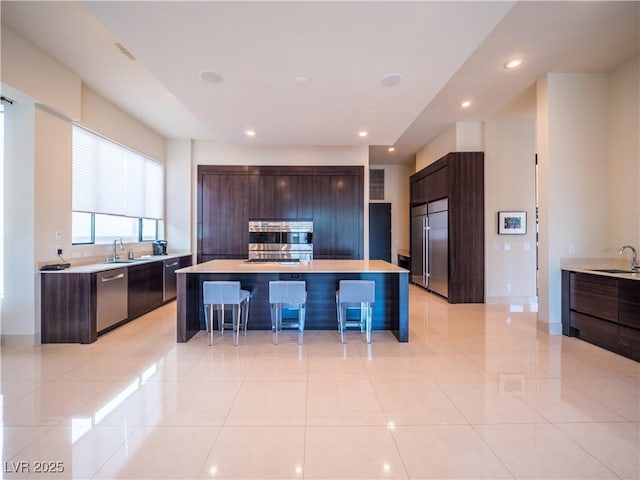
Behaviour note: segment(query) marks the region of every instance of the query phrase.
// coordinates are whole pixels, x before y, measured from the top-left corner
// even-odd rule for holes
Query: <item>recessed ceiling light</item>
[[[309,76],[301,76],[295,79],[296,84],[300,86],[306,86],[310,84],[312,80]]]
[[[470,107],[472,102],[468,100],[462,102],[461,105],[462,108],[466,108]]]
[[[388,150],[389,152],[393,152],[395,151],[395,147],[389,147]]]
[[[203,80],[207,82],[215,84],[220,83],[223,81],[223,76],[218,73],[214,71],[205,70],[205,71],[200,72],[200,75]]]
[[[359,137],[366,137],[368,134],[368,132],[366,131],[359,131],[358,134]]]
[[[508,62],[504,64],[504,68],[509,69],[514,69],[520,66],[523,62],[524,61],[520,58],[515,58],[508,61]]]
[[[401,83],[403,79],[402,75],[398,73],[391,73],[384,76],[381,82],[383,86],[392,87],[397,85]]]
[[[246,136],[250,137],[254,137],[256,136],[256,132],[253,130],[246,130],[245,133]]]

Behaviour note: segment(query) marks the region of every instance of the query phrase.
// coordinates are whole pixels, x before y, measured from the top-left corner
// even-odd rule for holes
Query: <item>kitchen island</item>
[[[306,319],[305,330],[322,330],[337,329],[335,294],[339,280],[350,279],[374,280],[376,284],[373,312],[373,330],[390,330],[400,342],[408,342],[408,271],[390,263],[380,260],[316,260],[298,263],[248,263],[240,259],[230,260],[215,260],[177,270],[177,342],[186,342],[201,330],[205,330],[202,285],[203,281],[240,281],[242,288],[252,292],[248,324],[249,329],[271,330],[269,295],[269,280],[302,280],[306,282],[307,296]]]

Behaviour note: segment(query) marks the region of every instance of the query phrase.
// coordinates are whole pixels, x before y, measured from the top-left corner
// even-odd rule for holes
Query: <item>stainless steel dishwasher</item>
[[[119,322],[128,318],[128,283],[127,268],[120,268],[97,273],[97,331],[99,332]]]
[[[166,302],[175,298],[176,297],[177,283],[175,271],[180,268],[180,260],[178,258],[163,260],[164,271],[163,282],[163,301]]]

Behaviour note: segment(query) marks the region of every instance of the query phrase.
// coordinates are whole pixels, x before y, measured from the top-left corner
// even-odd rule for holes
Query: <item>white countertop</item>
[[[40,271],[38,273],[94,273],[132,266],[159,261],[186,256],[191,255],[190,253],[172,253],[165,255],[154,255],[139,257],[132,262],[120,263],[110,263],[106,262],[72,266],[69,268],[62,270]],[[121,260],[127,260],[126,256]]]
[[[315,260],[293,264],[273,262],[263,263],[246,263],[238,258],[231,260],[214,260],[178,270],[177,273],[401,273],[408,272],[407,270],[382,260]]]
[[[594,267],[590,266],[579,266],[573,265],[571,266],[563,266],[562,269],[573,272],[590,274],[630,280],[640,280],[640,272],[636,273],[627,272],[623,273],[622,272],[618,273],[599,271],[597,270],[609,269],[609,267],[599,265]],[[629,266],[624,267],[616,266],[612,266],[610,269],[630,270]]]

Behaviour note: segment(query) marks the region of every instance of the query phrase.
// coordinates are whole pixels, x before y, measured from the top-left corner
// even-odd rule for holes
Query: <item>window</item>
[[[163,169],[159,163],[80,127],[73,126],[73,189],[72,242],[76,244],[111,243],[115,237],[121,237],[123,241],[131,242],[156,240],[158,230],[158,223],[163,217]]]

